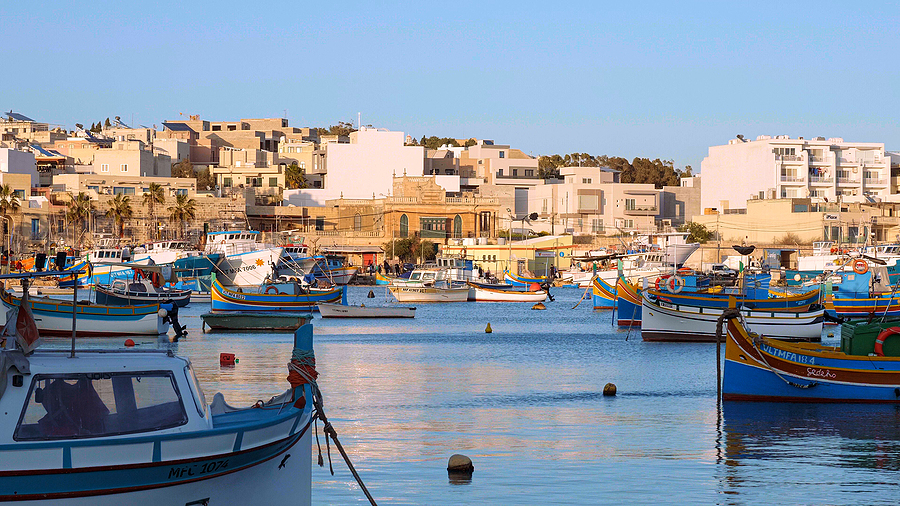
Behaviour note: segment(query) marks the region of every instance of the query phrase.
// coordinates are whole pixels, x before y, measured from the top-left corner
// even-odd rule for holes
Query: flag
[[[25,290],[21,299],[20,305],[12,308],[7,313],[7,322],[0,333],[5,338],[14,338],[16,342],[25,354],[29,353],[37,347],[40,336],[33,316],[28,298],[28,291]]]

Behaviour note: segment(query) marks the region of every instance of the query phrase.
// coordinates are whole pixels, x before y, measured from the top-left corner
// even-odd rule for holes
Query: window
[[[32,218],[31,223],[31,240],[41,240],[40,233],[40,219],[36,218]]]
[[[122,173],[126,173],[128,170],[128,164],[121,164],[120,167],[120,169]]]
[[[228,131],[236,131],[237,129],[236,125],[228,125],[227,128]]]
[[[592,178],[582,178],[582,184],[591,184],[592,182]]]
[[[503,177],[504,173],[503,174],[503,169],[499,169],[497,172],[497,176],[499,177]]]
[[[518,169],[513,168],[512,171],[512,175],[513,177],[517,177],[518,175]]]
[[[66,231],[66,220],[64,219],[58,219],[57,222],[57,233],[60,234],[64,234]]]
[[[453,238],[462,238],[463,234],[462,227],[463,226],[461,216],[456,215],[453,221]]]
[[[269,180],[269,187],[270,187],[274,188],[279,186],[278,183],[278,178],[276,177],[270,177]]]
[[[92,185],[88,185],[87,188],[88,190],[92,190],[98,193],[99,193],[99,186]]]
[[[167,371],[135,373],[89,373],[58,375],[36,375],[32,383],[27,402],[14,433],[14,440],[43,440],[97,437],[151,431],[179,426],[187,423],[187,417],[172,373]]]
[[[302,160],[299,164],[300,169],[305,171],[306,165],[307,164],[303,161]]]
[[[262,187],[262,182],[263,178],[259,177],[255,178],[251,178],[253,188],[254,187]]]
[[[325,216],[316,216],[315,221],[315,230],[319,231],[323,231],[324,229]]]
[[[447,234],[446,233],[447,219],[440,217],[424,217],[420,219],[420,235],[424,238],[446,238]]]
[[[180,195],[187,196],[188,194],[188,190],[186,189],[175,189],[175,195]]]
[[[402,238],[408,238],[409,229],[408,231],[409,224],[409,220],[407,215],[403,214],[400,218],[400,227],[399,236]]]
[[[634,220],[632,219],[626,219],[628,220],[624,220],[624,227],[628,229],[634,228]]]
[[[354,231],[361,231],[362,229],[362,218],[360,214],[356,213],[354,217],[353,224]]]
[[[221,126],[219,125],[213,125],[211,128],[212,131],[221,131]]]
[[[532,169],[526,169],[524,170],[526,178],[527,177],[534,177],[534,170]]]
[[[795,148],[775,148],[774,151],[776,155],[783,156],[794,156],[796,153]]]
[[[596,195],[578,195],[578,207],[579,211],[594,211],[598,210],[599,206],[599,197]]]
[[[113,194],[134,195],[135,193],[135,188],[131,187],[113,187]]]
[[[543,199],[542,204],[542,214],[547,214],[548,210],[548,199]]]
[[[25,190],[17,189],[19,190],[14,190],[14,192],[18,199],[23,200],[25,199]]]
[[[636,199],[625,199],[625,210],[635,210],[636,208]]]
[[[499,158],[501,158],[501,159],[505,158],[505,152],[503,151],[499,151]]]
[[[109,164],[101,164],[101,172],[109,172]]]
[[[595,233],[600,233],[604,231],[603,223],[603,219],[598,219],[594,218],[596,219],[592,219],[592,232]]]
[[[223,187],[232,187],[232,178],[230,177],[223,177]]]

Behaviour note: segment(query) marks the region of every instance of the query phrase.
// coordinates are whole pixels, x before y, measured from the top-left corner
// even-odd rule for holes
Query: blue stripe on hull
[[[791,401],[858,402],[900,402],[900,398],[894,386],[875,386],[829,383],[824,381],[793,377],[782,374],[782,377],[796,384],[805,385],[816,382],[816,387],[800,388],[788,384],[771,371],[749,365],[726,360],[725,365],[722,391],[724,400],[758,400]],[[816,365],[811,367],[819,368],[823,366]]]
[[[623,297],[619,297],[618,302],[617,317],[619,325],[623,325],[632,326],[636,324],[639,325],[641,321],[642,307],[641,305],[637,305]]]

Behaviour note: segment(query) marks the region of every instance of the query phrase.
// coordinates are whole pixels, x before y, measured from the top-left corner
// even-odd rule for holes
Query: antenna
[[[358,125],[357,129],[359,130],[361,126],[361,114],[362,113],[358,112]]]

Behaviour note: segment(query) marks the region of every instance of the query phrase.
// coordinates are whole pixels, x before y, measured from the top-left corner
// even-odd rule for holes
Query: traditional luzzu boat
[[[213,279],[211,289],[211,308],[212,312],[225,311],[285,311],[289,312],[310,311],[316,310],[316,304],[326,302],[345,301],[346,293],[344,287],[336,287],[328,289],[305,288],[296,283],[282,283],[261,285],[253,290],[242,288],[231,288],[223,286],[217,279]]]
[[[14,338],[21,346],[0,351],[4,382],[0,386],[0,469],[0,501],[15,501],[35,505],[185,504],[190,505],[311,504],[311,428],[314,406],[319,406],[310,324],[295,333],[293,358],[288,366],[290,387],[285,393],[243,409],[227,405],[220,393],[208,405],[189,361],[166,350],[130,351],[77,351],[36,349],[36,336],[29,331]]]
[[[368,306],[362,305],[358,306],[328,303],[319,303],[318,308],[322,318],[415,318],[416,307],[390,306]]]
[[[388,277],[384,275],[380,272],[376,272],[375,277],[375,284],[384,286],[386,285],[390,285],[392,281],[391,278]]]
[[[664,296],[670,303],[678,305],[724,309],[729,307],[742,306],[746,308],[764,310],[801,310],[819,302],[821,291],[817,288],[804,293],[782,297],[768,297],[768,288],[754,290],[758,295],[751,289],[745,297],[739,294],[725,292],[717,293],[691,293],[685,292],[673,293],[668,290],[664,291],[653,289],[646,290],[658,296]]]
[[[157,303],[169,299],[180,307],[184,307],[190,302],[192,291],[188,289],[181,289],[155,286],[151,281],[145,278],[135,280],[116,279],[109,285],[95,285],[96,299],[98,304],[117,305],[136,305]]]
[[[643,291],[642,298],[641,336],[644,341],[716,342],[716,322],[726,309],[678,305],[651,291]],[[789,340],[816,341],[821,340],[825,311],[822,306],[817,309],[789,311],[741,309],[741,314],[750,330],[775,338]]]
[[[900,403],[900,337],[890,337],[900,332],[900,322],[895,320],[877,323],[842,324],[841,347],[824,346],[808,343],[786,343],[751,333],[739,319],[735,318],[727,321],[725,359],[722,393],[724,400],[810,402],[867,402]]]
[[[544,276],[534,276],[530,277],[517,275],[507,270],[504,273],[504,280],[508,283],[515,286],[523,286],[527,287],[534,283],[543,284],[550,281],[548,277]]]
[[[617,324],[620,326],[641,326],[642,303],[639,289],[630,283],[621,276],[617,281],[616,289],[617,299]]]
[[[548,295],[547,291],[542,289],[525,291],[520,289],[497,288],[478,283],[466,282],[470,288],[468,298],[477,302],[523,302],[534,303],[546,301]]]
[[[616,301],[617,297],[616,292],[616,287],[612,285],[607,281],[596,275],[591,281],[592,293],[592,301],[594,309],[611,309],[616,307]]]
[[[160,313],[160,303],[142,305],[124,306],[105,305],[79,302],[75,305],[77,316],[76,330],[78,337],[97,336],[144,335],[156,335],[168,333],[170,325]],[[37,322],[38,330],[45,335],[72,335],[73,301],[43,297],[28,297],[27,302]],[[14,296],[0,287],[0,299],[7,309],[20,306],[21,297]]]

